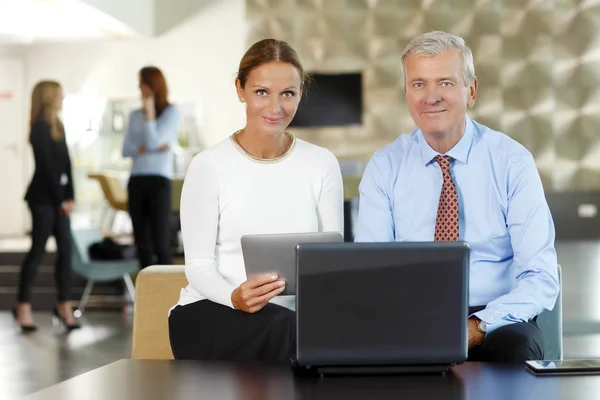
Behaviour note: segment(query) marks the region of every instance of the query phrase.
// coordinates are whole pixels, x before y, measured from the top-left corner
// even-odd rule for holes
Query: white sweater
[[[185,258],[185,271],[189,285],[181,291],[178,305],[184,305],[205,299],[230,307],[232,291],[247,279],[245,270],[240,240],[244,234],[290,233],[332,231],[343,233],[343,185],[339,164],[336,158],[329,150],[298,139],[287,157],[275,163],[265,164],[252,160],[233,144],[229,138],[193,157],[182,189],[180,210],[181,226]],[[294,296],[278,296],[271,301],[290,308],[294,307]]]

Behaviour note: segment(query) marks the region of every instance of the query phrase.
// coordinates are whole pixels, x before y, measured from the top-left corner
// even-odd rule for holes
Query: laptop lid
[[[322,366],[452,364],[466,360],[468,351],[467,339],[469,248],[465,242],[403,242],[389,243],[299,244],[297,250],[297,363],[301,365]]]

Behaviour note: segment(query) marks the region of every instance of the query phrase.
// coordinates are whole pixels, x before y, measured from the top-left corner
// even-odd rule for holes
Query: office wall
[[[558,190],[599,189],[600,185],[600,38],[596,23],[600,17],[600,1],[554,0],[329,0],[325,1],[291,0],[272,1],[260,0],[246,0],[248,21],[251,27],[248,37],[249,43],[267,36],[286,40],[296,48],[308,70],[324,72],[364,71],[364,124],[357,128],[304,129],[299,131],[301,136],[328,147],[340,155],[365,156],[414,126],[405,106],[401,83],[400,58],[403,48],[414,35],[431,30],[443,30],[464,36],[474,53],[476,73],[480,83],[477,103],[470,115],[490,127],[505,132],[523,144],[533,153],[546,188]]]

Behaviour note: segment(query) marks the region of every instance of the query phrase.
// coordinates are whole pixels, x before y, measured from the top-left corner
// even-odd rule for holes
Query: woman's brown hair
[[[168,101],[168,87],[164,76],[160,69],[152,66],[148,66],[141,69],[139,73],[141,83],[149,86],[153,93],[154,97],[156,115],[157,119],[170,104]]]
[[[59,109],[57,106],[57,98],[62,95],[62,89],[59,83],[54,81],[41,81],[35,85],[32,94],[31,107],[30,126],[33,127],[35,123],[41,120],[47,122],[51,128],[51,138],[56,141],[64,138],[64,127],[58,115]]]
[[[311,80],[309,75],[305,73],[304,69],[296,52],[287,42],[270,38],[258,41],[251,46],[243,56],[239,66],[237,77],[242,88],[244,88],[249,74],[253,69],[270,62],[284,62],[293,65],[298,71],[300,75],[302,84],[301,91],[308,85]]]

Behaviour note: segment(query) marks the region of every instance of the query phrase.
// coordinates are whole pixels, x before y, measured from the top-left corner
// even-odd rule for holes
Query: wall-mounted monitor
[[[290,127],[314,127],[360,125],[362,121],[362,73],[326,74],[316,74],[311,74],[314,81],[313,85],[305,92]]]

